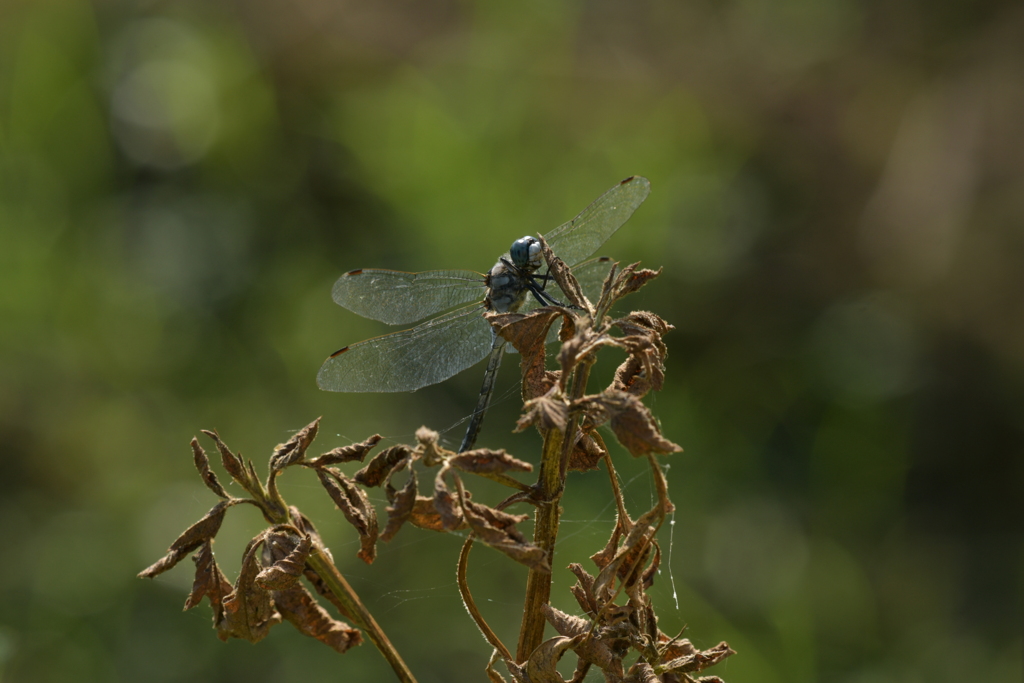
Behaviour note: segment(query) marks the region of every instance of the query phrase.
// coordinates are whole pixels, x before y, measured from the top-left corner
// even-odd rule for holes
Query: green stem
[[[545,433],[538,485],[538,497],[540,501],[535,516],[534,543],[545,551],[549,567],[553,568],[554,556],[561,511],[559,503],[563,491],[568,460],[577,439],[578,415],[570,414],[564,432],[553,429]],[[524,614],[517,650],[517,663],[525,662],[533,651],[542,643],[545,621],[541,607],[549,603],[551,588],[551,570],[531,568],[527,580]],[[577,364],[569,397],[570,403],[582,397],[585,391],[592,363],[584,362]]]
[[[336,607],[352,620],[355,626],[361,629],[374,644],[391,666],[399,680],[405,683],[416,683],[415,677],[376,621],[344,577],[319,546],[306,561],[329,589]]]

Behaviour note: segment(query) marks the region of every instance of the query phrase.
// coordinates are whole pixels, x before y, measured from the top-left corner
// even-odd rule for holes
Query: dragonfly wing
[[[484,300],[484,275],[469,270],[438,270],[414,273],[377,269],[361,269],[348,272],[337,280],[332,291],[332,298],[338,304],[364,317],[391,324],[408,324],[460,305]]]
[[[545,235],[546,240],[556,255],[569,265],[575,265],[593,254],[633,213],[646,198],[650,191],[650,183],[645,177],[633,176],[622,181],[602,195],[573,219]]]
[[[610,257],[597,257],[586,261],[572,268],[572,273],[576,278],[588,300],[593,304],[597,304],[600,297],[602,286],[610,271],[613,261]]]
[[[412,328],[359,342],[337,352],[327,359],[318,373],[317,382],[321,389],[342,392],[394,392],[411,391],[443,381],[483,359],[490,351],[492,340],[491,327],[482,315],[484,307],[472,304]]]

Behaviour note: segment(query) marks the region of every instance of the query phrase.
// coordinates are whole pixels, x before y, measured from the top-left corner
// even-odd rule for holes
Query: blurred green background
[[[182,614],[190,562],[151,583],[133,578],[215,502],[192,469],[189,438],[211,428],[262,467],[273,446],[323,414],[317,453],[379,432],[396,444],[427,423],[455,446],[478,391],[479,368],[410,395],[337,395],[317,391],[314,374],[330,351],[386,330],[332,304],[330,286],[340,273],[358,267],[487,269],[515,237],[551,230],[626,175],[643,174],[653,181],[650,199],[600,253],[666,270],[630,303],[672,321],[667,388],[647,401],[684,453],[665,459],[677,514],[661,535],[668,556],[655,588],[663,631],[682,628],[703,648],[725,639],[740,653],[714,671],[730,682],[1021,681],[1024,554],[1024,9],[1019,2],[784,0],[588,2],[365,2],[306,0],[155,2],[8,0],[0,4],[0,518],[8,536],[0,569],[0,677],[4,682],[390,680],[390,671],[369,644],[342,657],[282,625],[259,645],[216,640],[206,607]],[[454,580],[460,538],[405,528],[370,568],[355,558],[355,538],[311,476],[289,472],[283,491],[318,523],[344,570],[422,681],[480,680],[489,651],[462,608]],[[572,476],[555,570],[555,605],[575,611],[564,566],[602,548],[614,518],[603,473]],[[476,548],[470,582],[502,637],[515,641],[525,572],[486,548]],[[509,434],[518,410],[514,362],[506,362],[481,442],[536,463],[538,437]],[[244,543],[261,525],[253,510],[235,509],[217,542],[218,559],[233,579]],[[643,464],[615,451],[633,512],[651,505],[653,487]],[[503,492],[473,484],[478,499],[495,502]]]

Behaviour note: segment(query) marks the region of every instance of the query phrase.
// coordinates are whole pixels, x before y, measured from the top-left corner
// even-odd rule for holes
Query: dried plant
[[[216,432],[203,432],[215,442],[224,468],[250,497],[229,496],[210,467],[209,457],[195,438],[191,443],[195,464],[206,486],[222,500],[172,544],[166,555],[139,575],[154,578],[194,551],[195,579],[185,610],[209,598],[218,637],[259,641],[282,619],[341,653],[361,642],[363,632],[378,647],[401,681],[415,681],[411,672],[337,568],[311,521],[282,498],[276,481],[285,468],[300,467],[314,470],[325,490],[360,537],[359,557],[368,564],[375,560],[377,540],[391,541],[406,523],[437,532],[468,531],[457,565],[458,585],[467,610],[494,651],[485,673],[492,682],[507,680],[494,667],[500,659],[513,679],[521,683],[562,682],[555,664],[570,650],[578,661],[572,681],[581,681],[592,666],[602,670],[606,681],[716,683],[717,676],[694,676],[734,653],[725,642],[700,652],[686,638],[668,636],[658,629],[655,608],[648,594],[663,556],[655,535],[673,507],[657,456],[682,450],[662,436],[658,424],[641,399],[648,391],[662,388],[667,350],[662,338],[673,327],[652,312],[633,312],[619,319],[608,315],[612,305],[656,277],[660,271],[612,266],[596,304],[587,300],[573,276],[544,243],[549,272],[565,294],[571,307],[548,306],[526,313],[487,314],[495,330],[521,353],[523,412],[516,429],[536,428],[544,438],[537,481],[528,485],[513,475],[532,472],[534,466],[501,450],[479,449],[456,453],[440,447],[437,433],[424,427],[416,431],[416,445],[396,445],[380,452],[350,478],[334,466],[353,461],[363,462],[382,438],[378,436],[310,458],[306,454],[318,431],[319,418],[272,451],[266,480],[261,482],[252,463],[233,453]],[[595,471],[603,461],[611,481],[618,517],[607,544],[591,556],[596,576],[576,561],[567,567],[578,578],[571,590],[582,614],[570,615],[550,606],[551,564],[559,526],[560,503],[568,471]],[[470,549],[477,541],[488,545],[528,568],[525,604],[516,653],[498,638],[476,607],[468,582]],[[259,508],[269,526],[247,545],[236,582],[232,585],[214,562],[212,543],[228,509],[244,502]],[[598,428],[606,423],[630,455],[648,459],[657,495],[655,505],[635,518],[626,511],[614,465]],[[628,354],[608,387],[596,394],[585,393],[591,368],[603,347],[616,347]],[[486,477],[514,489],[515,493],[491,507],[475,501],[466,485],[467,475]],[[364,489],[383,486],[389,504],[383,532]],[[550,327],[560,321],[558,370],[547,370],[546,341]],[[533,507],[534,533],[530,540],[516,527],[530,516],[505,511],[516,504]],[[433,493],[420,496],[419,477],[434,470]],[[331,616],[316,596],[333,605],[352,625]],[[559,635],[544,640],[544,625],[550,624]],[[634,649],[639,655],[627,669],[623,661]],[[409,473],[400,488],[392,482],[406,469]],[[313,594],[299,581],[303,576],[313,589]]]

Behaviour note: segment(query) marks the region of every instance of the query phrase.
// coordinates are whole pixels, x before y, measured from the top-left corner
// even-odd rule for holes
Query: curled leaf
[[[584,472],[598,469],[598,465],[605,452],[599,443],[590,435],[584,433],[579,436],[573,450],[570,454],[568,465],[569,471],[575,471]]]
[[[558,360],[561,371],[559,378],[561,387],[564,392],[568,378],[577,365],[592,356],[598,348],[604,345],[612,345],[616,342],[609,336],[597,333],[589,326],[581,326],[576,329],[575,333],[564,341],[559,351]]]
[[[515,431],[522,431],[532,425],[536,425],[542,432],[551,430],[564,431],[568,420],[568,406],[564,400],[549,393],[543,396],[527,401],[524,406],[524,413],[517,422]]]
[[[380,435],[375,434],[364,441],[363,442],[333,449],[309,461],[308,465],[312,467],[323,467],[353,461],[358,461],[362,462],[369,451],[373,449],[382,438]]]
[[[256,577],[262,569],[257,556],[259,546],[263,541],[263,534],[252,540],[246,549],[240,572],[232,593],[226,597],[223,603],[223,618],[217,625],[218,637],[225,641],[231,638],[243,639],[253,643],[259,642],[267,635],[271,626],[280,622],[281,618],[274,608],[269,591],[256,584]]]
[[[550,571],[546,553],[539,547],[527,541],[515,525],[529,517],[525,515],[513,515],[467,500],[463,500],[463,510],[466,521],[479,540],[505,554],[520,563],[531,568]]]
[[[152,578],[172,568],[192,551],[214,538],[219,530],[227,509],[233,505],[233,501],[222,501],[217,504],[202,518],[187,529],[173,542],[165,556],[155,563],[138,574],[139,578]]]
[[[670,453],[682,451],[681,447],[663,437],[649,409],[634,395],[612,389],[608,389],[596,396],[585,398],[582,402],[591,402],[600,408],[610,419],[610,425],[618,440],[635,458],[651,453]]]
[[[626,683],[662,683],[661,679],[659,678],[650,664],[642,659],[640,659],[631,666],[627,673],[626,679]]]
[[[448,458],[449,465],[461,471],[480,474],[485,473],[502,473],[507,471],[530,472],[533,468],[531,464],[517,459],[509,454],[504,450],[476,449],[457,454]]]
[[[565,683],[556,669],[556,665],[563,655],[586,636],[580,635],[573,638],[558,636],[545,641],[531,653],[526,666],[526,672],[528,679],[531,683]]]
[[[376,487],[381,485],[392,470],[405,462],[412,453],[412,449],[406,445],[396,445],[385,450],[378,454],[364,467],[355,473],[354,480],[366,487]]]
[[[315,438],[318,432],[320,417],[294,434],[287,442],[276,447],[270,459],[269,468],[271,472],[275,473],[291,465],[304,459],[306,450]]]
[[[647,590],[653,585],[655,577],[659,571],[662,557],[660,546],[656,541],[652,542],[654,550],[654,556],[649,566],[645,569],[640,577],[640,585],[643,590]]]
[[[193,587],[185,603],[184,610],[192,609],[201,603],[203,597],[208,597],[213,609],[215,626],[221,619],[223,612],[223,599],[232,592],[232,586],[216,564],[212,548],[212,541],[207,540],[200,547],[198,551],[193,557],[196,569]]]
[[[613,559],[618,548],[619,542],[623,533],[623,523],[632,526],[632,520],[624,520],[620,517],[616,521],[615,525],[605,547],[600,551],[591,556],[590,559],[601,569],[607,566]]]
[[[612,590],[613,580],[616,577],[628,586],[634,582],[651,551],[653,538],[663,518],[662,507],[657,505],[635,521],[611,561],[603,567],[595,582],[594,593],[599,596],[605,595]]]
[[[440,469],[435,477],[433,504],[435,511],[439,514],[444,530],[454,530],[465,523],[461,509],[454,495],[449,490],[443,478],[449,470],[446,465]]]
[[[423,529],[441,532],[446,530],[442,516],[435,506],[435,498],[421,496],[417,496],[414,502],[412,510],[407,520],[413,525]],[[463,529],[467,526],[464,519],[458,515],[458,524],[453,530]]]
[[[304,536],[297,544],[289,535],[281,534],[287,538],[285,548],[291,546],[287,553],[279,559],[275,557],[273,564],[263,569],[256,577],[256,581],[259,586],[271,590],[283,590],[295,584],[304,571],[306,560],[312,551],[312,539],[308,536]],[[271,552],[274,556],[281,554],[284,548]],[[269,537],[266,544],[271,545],[271,541]],[[282,543],[279,539],[277,543]]]
[[[548,268],[548,276],[553,279],[564,294],[569,304],[592,315],[592,307],[585,297],[582,288],[568,265],[552,251],[543,237],[539,235],[541,250]]]
[[[419,445],[417,450],[420,451],[424,464],[429,467],[437,464],[447,451],[439,446],[439,433],[422,425],[415,433],[415,437]]]
[[[563,332],[571,332],[575,327],[572,317],[566,310],[559,307],[549,306],[536,309],[527,314],[517,313],[490,313],[485,315],[495,328],[498,335],[511,343],[521,355],[522,394],[528,399],[545,394],[550,387],[550,379],[546,369],[546,346],[549,328],[558,318],[562,317]]]
[[[657,315],[648,311],[634,311],[625,317],[612,322],[628,336],[654,333],[658,340],[667,333],[676,328]]]
[[[613,389],[626,392],[638,397],[643,397],[650,389],[661,390],[664,380],[664,361],[667,356],[667,348],[662,340],[662,335],[674,328],[655,314],[643,311],[634,311],[624,318],[613,321],[626,335],[617,341],[630,355],[617,370],[612,386]]]
[[[381,536],[381,540],[388,542],[395,536],[403,524],[412,514],[417,498],[417,482],[414,470],[410,472],[410,476],[404,487],[393,495],[392,505],[386,508],[388,516],[388,522]]]
[[[601,606],[598,602],[593,592],[593,588],[595,579],[578,563],[571,563],[568,568],[577,576],[577,583],[572,586],[570,590],[580,606],[587,614],[594,615],[598,612]]]
[[[311,537],[313,547],[318,549],[327,555],[328,559],[333,563],[333,559],[330,555],[329,551],[322,542],[322,538],[313,523],[295,506],[290,506],[288,512],[293,525],[301,534]]]
[[[639,263],[634,263],[624,268],[617,276],[612,286],[613,294],[613,300],[618,300],[628,295],[637,291],[649,282],[661,274],[662,268],[655,271],[648,269],[638,269]]]
[[[658,651],[663,661],[667,661],[696,653],[697,649],[688,638],[678,638],[670,639],[665,633],[659,633]]]
[[[593,636],[580,638],[572,648],[580,658],[593,664],[606,671],[617,669],[621,670],[621,663],[615,660],[619,659],[608,645],[599,638]],[[567,614],[549,605],[542,605],[541,609],[546,619],[561,636],[573,637],[586,636],[591,630],[591,620]]]
[[[215,473],[211,470],[208,456],[200,445],[197,439],[193,437],[190,444],[193,451],[195,465],[201,476],[205,485],[219,497],[226,499],[230,497],[217,478]]]
[[[245,464],[240,455],[235,455],[221,439],[216,431],[202,430],[202,432],[214,441],[222,458],[222,464],[225,469],[232,478],[248,490],[252,481],[249,471],[246,470]]]
[[[343,474],[331,468],[322,468],[317,470],[320,481],[337,506],[359,534],[361,547],[357,555],[367,563],[372,563],[376,555],[376,542],[378,534],[378,524],[375,511],[365,493],[351,480]]]
[[[489,683],[507,683],[505,678],[500,673],[494,669],[494,665],[501,660],[500,652],[495,648],[485,670]]]
[[[659,667],[662,671],[674,673],[686,673],[697,672],[719,663],[726,658],[736,653],[723,641],[714,647],[707,650],[695,652],[664,663]]]
[[[340,653],[346,652],[349,648],[361,644],[362,637],[359,631],[344,623],[331,617],[300,584],[295,584],[286,590],[273,592],[274,603],[281,616],[303,634],[316,639]]]

